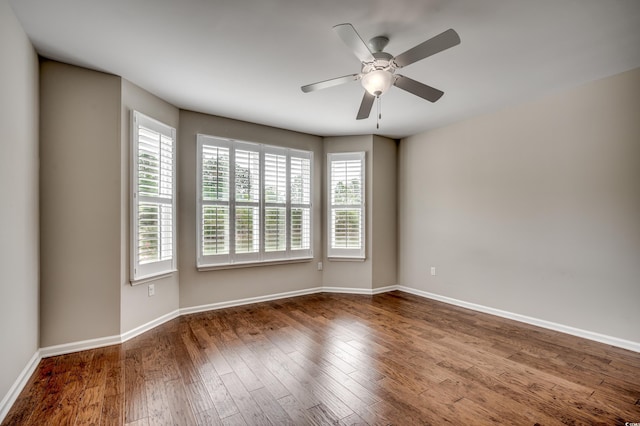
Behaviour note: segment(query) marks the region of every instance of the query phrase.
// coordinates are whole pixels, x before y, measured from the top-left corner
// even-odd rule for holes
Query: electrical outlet
[[[430,269],[430,272],[431,276],[436,276],[436,267],[432,266]]]
[[[155,295],[155,285],[153,284],[149,284],[148,287],[148,296],[150,297]]]
[[[323,264],[322,262],[318,262],[317,265],[317,269],[318,271],[322,271],[323,269]]]

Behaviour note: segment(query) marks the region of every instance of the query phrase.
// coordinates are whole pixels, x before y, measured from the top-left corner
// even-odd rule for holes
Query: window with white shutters
[[[176,268],[176,228],[175,213],[176,209],[175,196],[175,129],[134,110],[133,114],[132,173],[132,228],[131,283],[174,272]]]
[[[327,160],[328,190],[328,257],[365,259],[365,152],[355,153],[329,153]]]
[[[222,139],[205,135],[198,135],[198,263],[198,268],[311,258],[311,175],[312,153],[273,146]]]

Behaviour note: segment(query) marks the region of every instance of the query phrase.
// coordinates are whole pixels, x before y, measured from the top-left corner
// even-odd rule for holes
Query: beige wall
[[[379,288],[397,284],[397,141],[374,135],[373,142],[372,174],[373,178],[372,187],[372,201],[371,205],[372,213],[372,288]]]
[[[321,231],[320,224],[321,220],[320,183],[322,160],[322,139],[315,136],[187,111],[180,111],[179,148],[179,242],[180,307],[189,307],[317,287],[322,283],[322,273],[317,270],[316,263],[322,258]],[[196,137],[197,133],[314,151],[314,161],[313,214],[315,219],[313,249],[315,258],[312,262],[199,272],[196,268]]]
[[[105,74],[51,61],[43,61],[40,68],[40,144],[41,166],[40,184],[41,230],[41,270],[40,343],[43,347],[120,334],[120,266],[121,136],[120,132],[121,106],[120,77]]]
[[[6,0],[0,0],[0,56],[2,60],[0,83],[0,226],[0,269],[3,275],[0,284],[0,392],[0,402],[4,399],[10,388],[39,348],[38,298],[39,254],[38,183],[38,60],[36,54]]]
[[[179,110],[122,78],[52,61],[46,61],[41,64],[43,182],[42,205],[42,233],[43,249],[41,346],[48,346],[121,334],[176,311],[179,305],[178,274],[154,281],[156,296],[148,297],[146,284],[133,287],[129,284],[129,257],[131,113],[134,109],[177,128],[179,121]]]
[[[399,284],[428,292],[640,343],[640,179],[640,68],[510,109],[479,117],[402,140],[400,144]],[[429,266],[437,266],[437,276],[429,276]]]
[[[177,129],[179,122],[179,109],[122,78],[121,137],[121,163],[122,167],[121,186],[120,219],[122,224],[120,238],[121,244],[120,259],[121,265],[120,288],[120,331],[124,333],[174,311],[178,310],[179,302],[178,274],[152,281],[155,287],[155,296],[149,298],[146,284],[131,286],[129,280],[130,258],[130,201],[131,151],[132,131],[131,122],[132,110],[136,110]],[[178,138],[177,145],[181,144]]]

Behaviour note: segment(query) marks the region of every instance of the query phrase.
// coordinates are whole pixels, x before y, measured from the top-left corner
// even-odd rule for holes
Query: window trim
[[[132,110],[131,115],[131,159],[130,204],[130,281],[131,285],[141,284],[149,281],[166,277],[177,271],[177,169],[176,164],[177,150],[176,129],[137,111]],[[156,132],[172,140],[172,161],[171,165],[172,177],[172,194],[170,203],[164,203],[171,206],[172,212],[172,243],[170,259],[141,264],[138,257],[138,212],[141,198],[138,193],[139,170],[138,166],[139,152],[139,127],[143,127]]]
[[[329,260],[344,261],[362,261],[366,260],[366,152],[361,151],[359,152],[340,152],[327,154],[326,180],[327,188],[326,194],[327,198],[326,218],[327,252],[327,257]],[[332,186],[332,163],[335,161],[352,161],[358,159],[361,163],[360,177],[361,181],[361,201],[359,205],[361,226],[360,235],[360,248],[355,249],[335,248],[332,247],[332,233],[333,229],[332,224],[332,211],[334,207],[331,196]],[[355,205],[351,206],[355,208]]]
[[[313,152],[285,147],[225,138],[199,133],[196,138],[197,143],[196,160],[196,264],[197,270],[202,271],[278,264],[303,262],[313,259]],[[210,146],[227,147],[229,151],[229,253],[218,255],[203,255],[203,207],[207,205],[203,197],[203,149],[206,145]],[[235,211],[237,204],[235,197],[235,167],[236,153],[237,149],[257,151],[259,155],[260,170],[259,174],[260,178],[259,200],[258,204],[260,223],[259,229],[260,237],[258,252],[247,255],[243,253],[235,253]],[[265,202],[265,155],[286,155],[286,203]],[[265,208],[276,205],[284,206],[286,213],[286,247],[284,251],[265,252]],[[303,158],[309,160],[309,204],[291,204],[291,158]],[[291,217],[292,205],[309,209],[309,249],[292,250],[291,237]]]

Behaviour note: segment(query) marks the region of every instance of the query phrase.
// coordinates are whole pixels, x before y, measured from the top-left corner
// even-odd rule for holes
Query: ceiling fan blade
[[[460,38],[456,31],[452,29],[450,29],[400,54],[393,59],[398,68],[406,66],[452,47],[460,44]]]
[[[323,89],[330,87],[347,83],[358,79],[359,74],[353,74],[345,76],[331,79],[307,85],[301,87],[301,90],[306,93]]]
[[[401,75],[397,75],[394,85],[406,91],[431,102],[435,102],[445,93],[441,91],[432,87],[419,82],[407,77]]]
[[[369,49],[351,24],[345,23],[334,26],[333,28],[342,40],[354,53],[357,58],[362,62],[370,62],[374,61],[374,57]]]
[[[365,91],[364,96],[361,103],[356,119],[359,120],[366,119],[369,117],[373,104],[375,100],[375,96]]]

